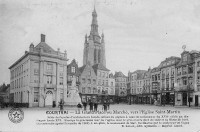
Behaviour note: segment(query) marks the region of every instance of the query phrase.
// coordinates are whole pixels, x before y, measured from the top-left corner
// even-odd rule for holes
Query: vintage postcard
[[[200,15],[200,1],[196,0],[161,0],[66,0],[62,1],[58,0],[0,0],[0,92],[0,132],[15,131],[51,131],[90,132],[103,131],[154,132],[200,132]]]

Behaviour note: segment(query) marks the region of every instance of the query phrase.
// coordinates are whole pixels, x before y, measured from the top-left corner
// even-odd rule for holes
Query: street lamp
[[[188,82],[188,96],[189,108],[190,106],[190,84]]]
[[[178,83],[174,83],[174,107],[175,105],[175,92],[178,87]]]
[[[29,108],[29,95],[30,91],[28,90],[27,89],[28,97],[28,103],[27,108]]]

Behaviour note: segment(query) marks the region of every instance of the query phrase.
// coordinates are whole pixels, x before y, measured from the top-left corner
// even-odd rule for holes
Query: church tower
[[[94,11],[92,13],[92,19],[91,30],[89,36],[85,35],[84,50],[83,61],[83,65],[87,65],[85,64],[90,63],[92,65],[98,64],[102,64],[105,68],[106,66],[105,50],[104,35],[102,32],[101,38],[98,32],[98,29],[97,14],[94,6]]]

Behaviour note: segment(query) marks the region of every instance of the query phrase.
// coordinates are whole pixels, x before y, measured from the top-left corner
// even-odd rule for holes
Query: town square
[[[199,119],[200,105],[200,23],[200,2],[196,0],[189,1],[183,0],[184,2],[177,0],[168,2],[167,0],[161,2],[157,0],[144,1],[140,0],[95,0],[83,1],[79,0],[75,1],[70,0],[62,1],[55,0],[20,1],[0,1],[1,10],[0,31],[0,39],[1,45],[0,56],[0,116],[16,124],[24,121],[28,124],[27,116],[42,126],[39,118],[36,114],[49,117],[47,115],[73,114],[88,115],[94,114],[99,115],[103,114],[112,115],[152,115],[166,123],[169,118],[173,122],[180,118],[179,124],[173,125],[165,124],[159,125],[159,121],[154,121],[155,124],[147,126],[141,123],[141,127],[167,127],[167,126],[181,130],[185,127],[189,129],[189,121],[194,131],[198,131],[198,127],[197,123]],[[130,124],[128,123],[127,127],[139,127],[140,125]],[[146,122],[151,120],[145,118]],[[120,121],[124,119],[119,119],[114,121]]]

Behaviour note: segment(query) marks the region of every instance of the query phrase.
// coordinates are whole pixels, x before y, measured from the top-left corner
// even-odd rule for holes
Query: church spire
[[[94,5],[94,9],[92,13],[92,18],[91,31],[90,33],[93,35],[95,35],[99,36],[98,32],[98,28],[97,15],[96,10]]]

